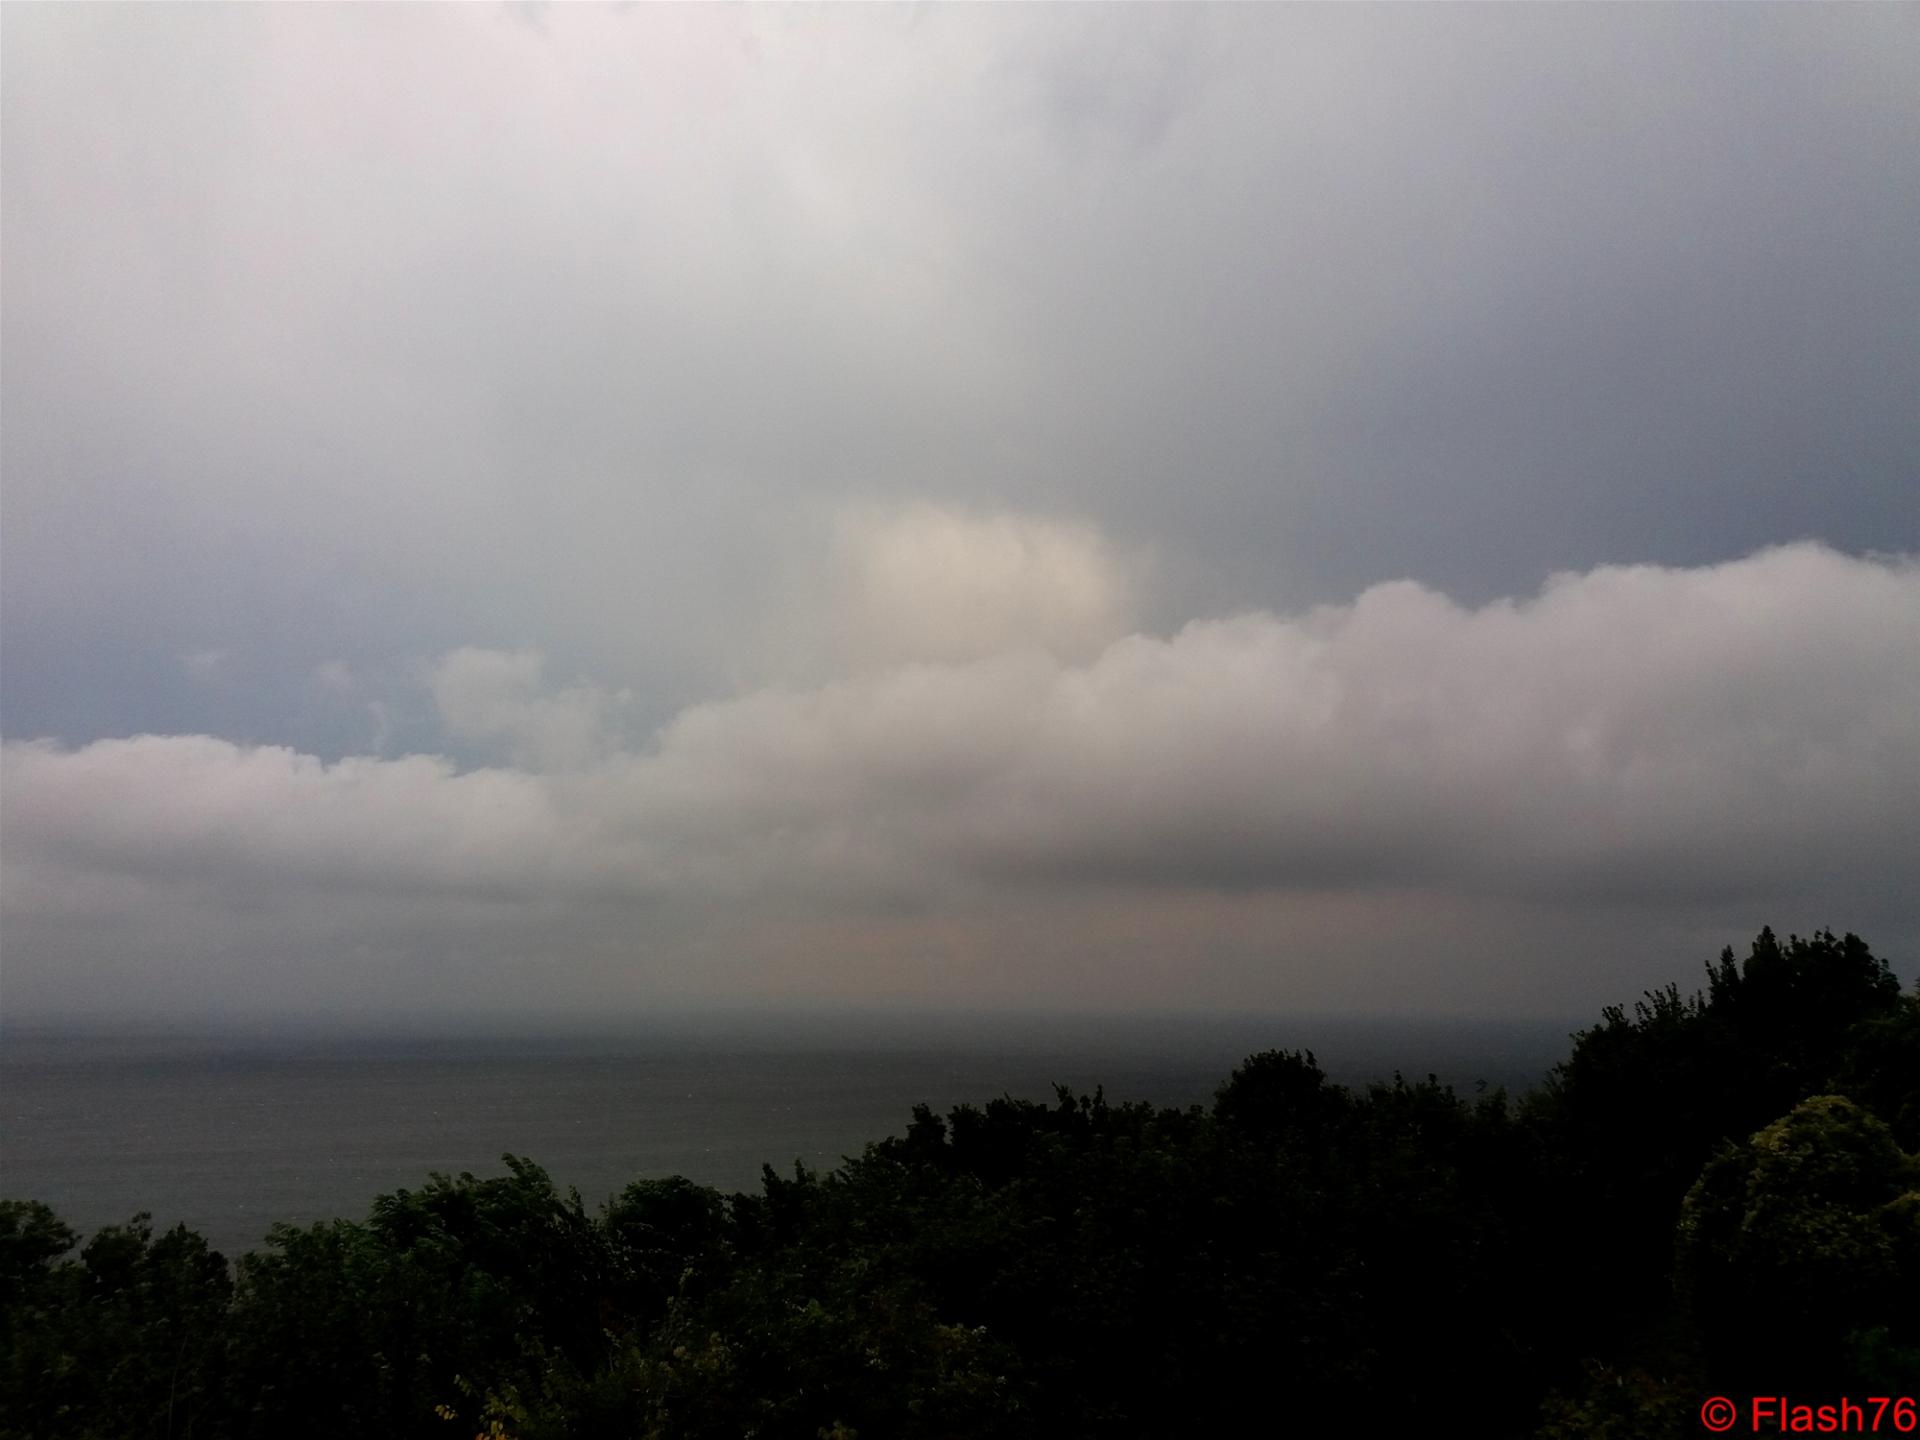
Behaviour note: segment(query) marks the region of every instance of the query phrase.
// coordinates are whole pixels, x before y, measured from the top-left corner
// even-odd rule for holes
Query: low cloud
[[[1087,661],[1137,625],[1139,577],[1147,568],[1143,556],[1120,554],[1104,534],[1087,523],[1004,510],[971,509],[923,503],[846,505],[832,515],[815,568],[791,582],[786,606],[772,621],[764,668],[777,675],[811,677],[870,675],[911,663],[960,664],[1031,649],[1071,661]]]
[[[1194,622],[1170,637],[1126,636],[1081,665],[1030,650],[960,664],[911,666],[812,690],[770,691],[685,712],[663,731],[653,752],[621,760],[613,794],[639,799],[632,824],[669,816],[806,857],[843,855],[855,880],[867,856],[914,856],[927,873],[1006,885],[1073,883],[1255,888],[1436,884],[1475,892],[1637,898],[1776,893],[1833,879],[1898,884],[1895,837],[1920,838],[1913,807],[1920,757],[1920,577],[1910,562],[1853,559],[1803,544],[1701,569],[1613,568],[1557,577],[1535,598],[1468,609],[1409,581],[1374,586],[1349,605]]]
[[[825,685],[770,688],[684,710],[642,747],[614,747],[603,722],[610,698],[593,686],[541,692],[539,656],[462,649],[435,666],[430,680],[450,734],[508,743],[512,766],[464,769],[441,757],[320,759],[203,736],[143,736],[82,746],[11,742],[4,746],[5,868],[10,940],[73,919],[154,914],[157,895],[208,917],[329,905],[365,945],[367,916],[409,936],[440,923],[473,929],[484,914],[553,915],[575,905],[776,927],[782,916],[986,915],[1007,904],[1085,903],[1103,893],[1197,897],[1417,895],[1580,910],[1732,903],[1765,917],[1785,902],[1847,905],[1912,924],[1909,861],[1920,845],[1920,570],[1908,559],[1858,559],[1805,543],[1702,569],[1614,567],[1556,577],[1534,597],[1469,609],[1407,581],[1293,616],[1257,612],[1117,639],[1081,662],[1023,643],[1003,653],[875,667]],[[700,965],[696,947],[649,957],[653,966]]]
[[[348,758],[329,765],[281,746],[244,747],[209,736],[139,736],[64,750],[48,742],[6,743],[0,768],[7,800],[7,875],[9,920],[27,919],[28,899],[12,887],[22,874],[129,876],[176,886],[208,902],[256,906],[284,893],[332,893],[349,906],[358,892],[528,897],[551,883],[551,871],[567,857],[557,848],[571,827],[555,810],[549,779],[520,770],[488,769],[460,772],[442,757]]]
[[[465,646],[446,655],[429,671],[428,684],[449,737],[505,745],[517,765],[536,771],[579,769],[604,756],[612,743],[609,731],[611,712],[625,699],[595,686],[581,685],[543,694],[544,657],[533,651],[507,652]]]

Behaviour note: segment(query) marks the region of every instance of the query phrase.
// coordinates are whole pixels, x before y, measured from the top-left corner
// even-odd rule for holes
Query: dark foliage
[[[1630,1015],[1618,1005],[1604,1011],[1602,1025],[1576,1035],[1574,1051],[1529,1108],[1539,1130],[1549,1211],[1570,1223],[1580,1245],[1566,1257],[1575,1284],[1590,1300],[1574,1329],[1613,1334],[1667,1307],[1673,1229],[1681,1199],[1719,1144],[1741,1140],[1809,1096],[1830,1090],[1860,1054],[1855,1047],[1863,1025],[1887,1021],[1900,1010],[1899,983],[1858,937],[1821,933],[1780,943],[1769,928],[1757,937],[1743,965],[1727,950],[1707,972],[1708,990],[1684,997],[1676,986],[1647,994]],[[1855,1083],[1892,1085],[1890,1066]]]
[[[280,1228],[232,1269],[181,1228],[155,1238],[144,1219],[102,1231],[73,1259],[76,1236],[42,1205],[0,1204],[0,1436],[793,1437],[1126,1437],[1297,1428],[1309,1433],[1428,1433],[1445,1416],[1492,1437],[1677,1434],[1712,1388],[1897,1385],[1920,1361],[1920,1184],[1912,1151],[1920,1112],[1920,1006],[1855,936],[1777,939],[1764,931],[1743,964],[1725,953],[1700,994],[1658,991],[1582,1033],[1547,1087],[1514,1106],[1499,1092],[1467,1101],[1430,1077],[1351,1090],[1330,1084],[1310,1053],[1250,1056],[1205,1109],[1168,1110],[1060,1091],[1050,1105],[1005,1098],[939,1115],[917,1106],[907,1128],[829,1173],[765,1171],[760,1194],[725,1197],[681,1179],[638,1181],[594,1214],[523,1159],[495,1178],[445,1177],[379,1199],[366,1221]]]

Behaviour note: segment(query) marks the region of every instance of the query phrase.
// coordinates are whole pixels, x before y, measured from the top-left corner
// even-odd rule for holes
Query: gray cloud
[[[1420,893],[1572,908],[1833,906],[1909,924],[1907,859],[1920,845],[1920,568],[1799,545],[1701,569],[1612,568],[1558,577],[1535,597],[1468,609],[1409,581],[1371,587],[1351,604],[1194,622],[1165,637],[1134,633],[1075,663],[1038,642],[973,659],[903,662],[823,685],[773,688],[684,710],[641,748],[618,748],[591,689],[537,694],[538,657],[458,651],[434,673],[449,728],[513,737],[528,768],[463,769],[431,756],[336,761],[198,736],[142,737],[72,748],[15,742],[5,747],[9,924],[30,937],[38,926],[147,908],[157,887],[202,906],[199,921],[326,896],[357,934],[373,901],[437,915],[464,905],[551,914],[573,903],[695,916],[882,916],[901,907],[962,927],[1005,902],[1116,893],[1276,892],[1339,906],[1342,892]]]
[[[540,693],[544,659],[535,652],[508,653],[464,647],[443,657],[429,672],[429,687],[448,734],[455,739],[504,742],[516,761],[537,769],[568,769],[589,765],[605,752],[614,711],[628,697],[624,694],[611,696],[598,686],[578,685],[553,693]]]
[[[5,7],[0,86],[0,369],[0,732],[6,736],[8,1002],[85,998],[91,965],[142,993],[141,947],[181,993],[326,998],[330,984],[427,1004],[428,980],[485,965],[497,995],[678,993],[853,983],[852,956],[925,948],[898,926],[942,926],[965,993],[1064,985],[1094,950],[1220,955],[1219,997],[1276,981],[1259,934],[1319,936],[1277,995],[1363,996],[1341,933],[1386,951],[1444,917],[1481,952],[1564,925],[1598,955],[1597,907],[1719,941],[1797,896],[1825,921],[1916,931],[1865,831],[1906,839],[1909,691],[1910,569],[1847,556],[1920,552],[1920,76],[1910,7],[724,10]],[[1161,995],[1147,963],[1122,994]]]
[[[7,18],[6,602],[13,683],[0,701],[10,735],[214,727],[221,714],[140,656],[221,648],[276,675],[335,658],[399,668],[465,644],[526,650],[634,681],[656,720],[734,672],[738,635],[849,497],[1089,515],[1126,545],[1151,541],[1167,560],[1158,624],[1242,605],[1295,606],[1404,574],[1478,600],[1602,561],[1705,562],[1814,533],[1848,549],[1920,547],[1914,492],[1920,118],[1906,11],[1851,11],[1034,13],[554,13],[543,37],[485,12],[19,10]],[[305,741],[282,696],[247,715],[252,736]]]

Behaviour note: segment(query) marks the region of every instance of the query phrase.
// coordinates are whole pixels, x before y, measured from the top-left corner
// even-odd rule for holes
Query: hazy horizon
[[[78,7],[0,6],[0,738],[0,1009],[18,1024],[587,1026],[661,1014],[1584,1016],[1677,981],[1761,929],[1857,931],[1912,984],[1920,925],[1920,8],[1892,7]]]
[[[254,1014],[169,1014],[139,1009],[51,1013],[28,1019],[0,1018],[0,1039],[87,1036],[109,1039],[205,1039],[213,1042],[428,1043],[476,1038],[502,1041],[616,1043],[653,1038],[715,1037],[735,1041],[829,1045],[849,1036],[865,1044],[913,1044],[925,1039],[970,1042],[1010,1037],[1023,1043],[1054,1035],[1073,1045],[1113,1037],[1276,1034],[1299,1028],[1335,1032],[1381,1026],[1440,1034],[1485,1029],[1542,1032],[1564,1028],[1566,1035],[1599,1022],[1599,1013],[1484,1014],[1413,1009],[1397,1012],[1054,1010],[1039,1008],[900,1007],[891,1009],[814,1005],[742,1008],[717,1005],[683,1010],[616,1013],[549,1012],[504,1016],[488,1012],[431,1015],[402,1011],[330,1011],[305,1016],[280,1009]]]

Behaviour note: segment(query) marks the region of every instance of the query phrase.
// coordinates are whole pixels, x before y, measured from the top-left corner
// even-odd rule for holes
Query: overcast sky
[[[1910,979],[1920,965],[1920,7],[139,7],[8,4],[0,14],[0,737],[0,1000],[5,1018],[613,1015],[714,1005],[1577,1014],[1678,978],[1760,927],[1858,929]]]

